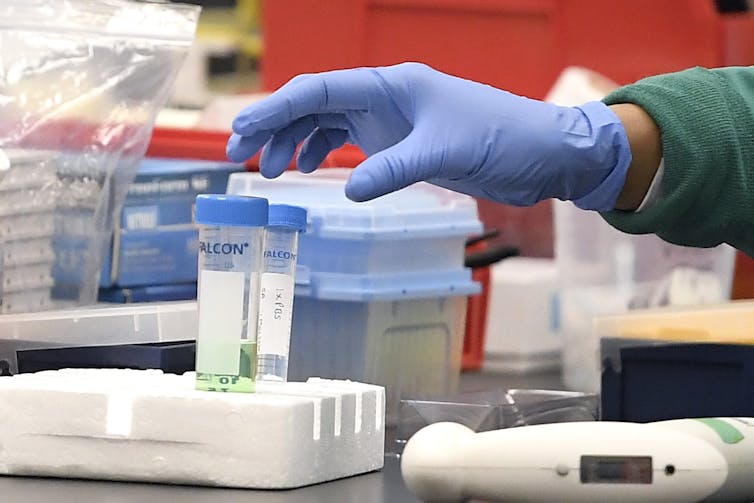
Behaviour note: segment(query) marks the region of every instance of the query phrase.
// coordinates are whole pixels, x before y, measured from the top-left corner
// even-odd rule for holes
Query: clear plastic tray
[[[49,158],[40,157],[36,163],[31,160],[37,157],[28,156],[28,161],[21,164],[15,164],[5,171],[0,171],[0,193],[4,194],[9,191],[15,191],[33,189],[37,189],[57,182],[57,177],[56,166],[54,156],[50,155]]]
[[[4,293],[0,310],[0,314],[18,313],[47,310],[52,308],[53,303],[49,286],[33,290],[27,290],[16,292],[8,292]],[[0,361],[2,361],[2,351],[0,348]]]
[[[36,238],[41,237],[52,236],[55,232],[55,217],[53,211],[46,211],[46,212],[23,214],[12,216],[6,216],[0,220],[0,239],[7,241],[11,240]]]
[[[53,262],[49,261],[46,263],[41,263],[29,265],[22,265],[4,269],[2,276],[2,289],[3,295],[13,292],[18,292],[26,290],[35,290],[43,288],[50,288],[54,283],[54,279],[52,274]]]
[[[0,316],[0,362],[5,360],[11,372],[16,372],[16,350],[64,346],[104,345],[159,342],[195,339],[197,328],[197,305],[195,301],[120,305],[116,306],[109,305],[34,313],[12,314]],[[16,302],[44,302],[45,291],[24,291],[25,298],[17,297]],[[46,294],[49,300],[49,289]]]
[[[7,241],[2,246],[3,267],[5,271],[13,267],[42,263],[51,263],[55,260],[55,255],[52,243],[52,236],[34,239]]]
[[[53,211],[56,206],[56,199],[57,189],[51,186],[47,187],[20,189],[1,193],[2,197],[2,201],[0,201],[0,217],[6,218],[30,213],[49,212]]]

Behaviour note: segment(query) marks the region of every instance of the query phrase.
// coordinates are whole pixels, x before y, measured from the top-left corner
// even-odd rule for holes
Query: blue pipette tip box
[[[106,252],[101,273],[100,286],[104,288],[113,287],[133,287],[151,285],[158,276],[162,284],[195,281],[197,273],[198,231],[192,220],[197,194],[224,192],[230,174],[245,170],[243,164],[198,160],[159,158],[146,158],[141,163],[134,181],[130,184],[120,217],[114,223],[115,228],[112,249]]]

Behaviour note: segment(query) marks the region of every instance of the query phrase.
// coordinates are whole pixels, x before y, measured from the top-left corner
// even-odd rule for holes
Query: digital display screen
[[[581,457],[580,466],[580,479],[582,483],[605,483],[628,484],[652,484],[652,456],[592,456],[586,455]]]

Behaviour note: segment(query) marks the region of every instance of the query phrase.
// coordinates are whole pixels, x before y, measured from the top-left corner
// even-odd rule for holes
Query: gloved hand
[[[278,177],[287,167],[300,141],[304,140],[296,162],[300,172],[313,172],[330,151],[348,142],[358,145],[369,157],[354,170],[346,186],[346,195],[354,201],[365,201],[423,180],[460,192],[514,205],[527,206],[547,198],[570,200],[583,209],[612,210],[621,191],[632,156],[624,128],[615,114],[602,102],[591,102],[578,107],[563,107],[525,98],[482,84],[447,75],[421,64],[409,63],[388,67],[345,70],[299,76],[265,99],[243,110],[235,119],[227,150],[229,159],[242,162],[263,147],[260,170],[265,177]]]

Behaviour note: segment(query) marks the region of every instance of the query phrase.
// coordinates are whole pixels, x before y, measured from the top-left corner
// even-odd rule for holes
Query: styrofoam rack
[[[384,460],[384,388],[348,381],[310,379],[304,383],[257,383],[257,393],[220,393],[194,390],[195,374],[173,375],[156,370],[72,369],[0,378],[0,474],[9,475],[66,477],[268,489],[297,487],[380,469]]]

